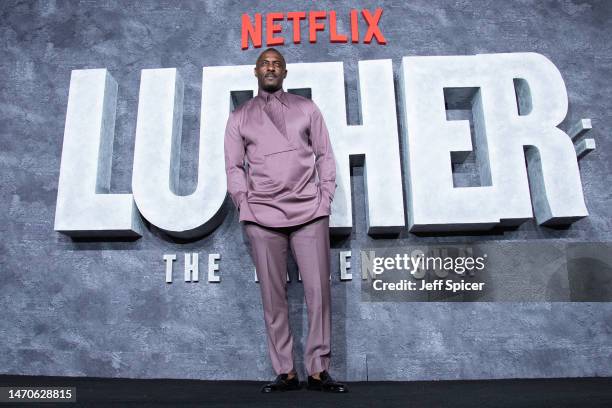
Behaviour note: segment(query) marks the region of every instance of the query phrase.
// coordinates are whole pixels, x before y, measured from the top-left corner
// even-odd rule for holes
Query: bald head
[[[282,62],[284,68],[286,64],[284,57],[281,52],[274,48],[267,48],[267,49],[261,52],[258,57],[255,65],[259,65],[263,57],[268,53],[275,53]]]

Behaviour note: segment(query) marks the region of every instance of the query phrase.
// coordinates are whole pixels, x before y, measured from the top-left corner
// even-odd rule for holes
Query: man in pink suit
[[[262,388],[262,393],[300,389],[300,384],[293,364],[293,339],[289,325],[286,285],[287,255],[289,246],[299,269],[303,284],[307,307],[309,330],[305,353],[305,363],[308,374],[308,389],[336,392],[347,392],[345,384],[334,381],[328,373],[331,352],[330,345],[331,324],[329,215],[335,188],[335,161],[327,129],[320,111],[312,100],[285,92],[281,87],[287,74],[285,60],[278,50],[270,48],[261,53],[257,60],[254,73],[258,80],[258,95],[231,112],[226,127],[224,150],[228,192],[240,215],[238,220],[243,221],[260,285],[271,360],[277,376],[275,380]]]

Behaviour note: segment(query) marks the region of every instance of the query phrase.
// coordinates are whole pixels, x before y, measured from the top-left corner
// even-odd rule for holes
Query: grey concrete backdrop
[[[147,68],[177,67],[186,82],[180,190],[186,194],[195,189],[202,66],[252,64],[259,50],[240,50],[240,14],[246,12],[337,10],[340,30],[347,30],[349,8],[384,8],[381,26],[389,45],[328,44],[325,32],[317,44],[289,45],[281,48],[290,62],[343,61],[345,65],[350,125],[358,118],[356,70],[358,60],[392,57],[396,77],[402,56],[538,51],[551,59],[563,74],[570,97],[570,112],[563,128],[580,118],[592,118],[598,149],[580,163],[587,206],[591,215],[566,229],[541,228],[529,221],[517,229],[474,235],[417,236],[404,230],[398,238],[372,237],[365,235],[362,168],[353,169],[354,231],[349,237],[333,241],[333,375],[347,380],[388,380],[590,376],[612,376],[612,305],[608,303],[453,303],[361,302],[360,280],[338,281],[338,253],[342,250],[405,245],[485,241],[507,247],[533,240],[552,244],[612,240],[610,194],[612,187],[612,86],[612,3],[607,1],[361,1],[353,4],[299,1],[284,2],[154,1],[2,1],[0,5],[0,235],[0,373],[15,374],[153,378],[158,377],[214,379],[267,379],[273,375],[267,354],[260,296],[236,214],[231,207],[222,225],[212,234],[194,242],[180,243],[149,227],[137,241],[76,241],[52,231],[70,72],[74,69],[107,68],[119,84],[111,193],[130,192],[132,160],[140,70]],[[185,252],[198,252],[203,262],[209,253],[221,253],[221,284],[187,283],[180,281],[180,261],[173,285],[164,284],[163,253],[176,253],[180,260]],[[300,369],[306,326],[302,285],[289,284],[292,323],[297,345],[296,363]],[[353,256],[353,269],[359,270],[358,256]]]

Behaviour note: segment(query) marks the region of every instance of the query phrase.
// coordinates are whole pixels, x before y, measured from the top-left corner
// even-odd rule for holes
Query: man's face
[[[282,88],[283,81],[287,74],[287,71],[282,57],[277,53],[273,51],[268,51],[261,55],[257,62],[256,66],[254,70],[255,75],[258,79],[258,83],[259,87],[268,92],[273,92],[281,88]]]

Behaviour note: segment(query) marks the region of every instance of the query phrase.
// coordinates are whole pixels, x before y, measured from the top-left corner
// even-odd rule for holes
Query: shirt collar
[[[289,107],[289,104],[288,99],[286,95],[286,91],[285,93],[282,88],[281,88],[274,92],[268,92],[262,89],[263,88],[258,88],[258,95],[257,95],[264,103],[267,102],[268,98],[272,97],[276,97],[281,103],[287,107]]]

